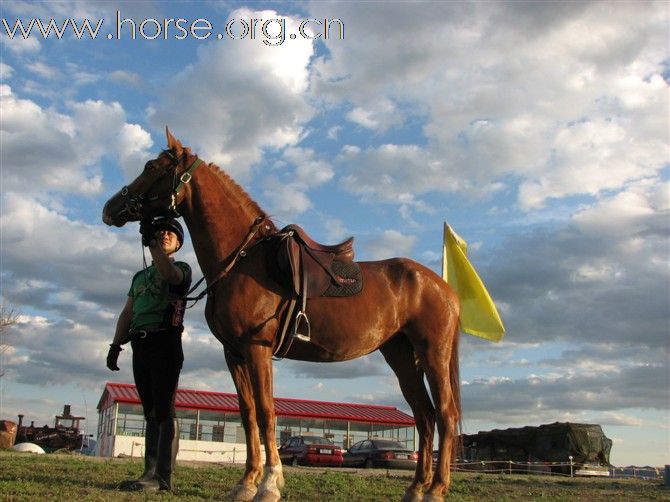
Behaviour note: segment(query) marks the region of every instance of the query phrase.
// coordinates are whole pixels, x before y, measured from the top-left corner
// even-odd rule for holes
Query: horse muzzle
[[[126,186],[124,188],[107,201],[103,207],[102,216],[102,222],[108,225],[120,227],[130,221],[136,221],[142,218],[142,206],[141,197],[131,196]]]

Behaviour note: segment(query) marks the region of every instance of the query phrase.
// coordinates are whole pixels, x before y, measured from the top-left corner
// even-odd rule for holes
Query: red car
[[[331,466],[338,467],[342,465],[343,461],[343,449],[336,445],[327,438],[316,436],[294,436],[285,442],[279,449],[279,453],[282,463],[295,466],[299,465],[316,466]]]

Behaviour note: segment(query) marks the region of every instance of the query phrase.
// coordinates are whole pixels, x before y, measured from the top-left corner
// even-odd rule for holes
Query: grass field
[[[116,489],[120,480],[137,477],[142,471],[142,461],[138,459],[108,459],[56,454],[39,455],[0,450],[0,501],[113,501],[178,500],[182,501],[225,500],[225,495],[241,475],[242,466],[207,464],[179,464],[175,478],[176,492],[153,494],[121,492]],[[491,502],[528,500],[533,501],[670,501],[670,490],[663,487],[660,482],[630,479],[574,478],[533,475],[516,475],[455,473],[448,501]],[[335,471],[322,468],[286,468],[286,483],[283,501],[319,502],[332,501],[356,502],[399,501],[411,478],[410,472],[377,470],[367,471],[360,470]]]

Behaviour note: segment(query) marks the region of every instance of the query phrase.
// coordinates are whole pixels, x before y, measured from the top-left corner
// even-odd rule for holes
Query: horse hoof
[[[278,502],[281,498],[279,491],[271,490],[266,490],[258,492],[252,502]]]
[[[401,501],[402,502],[422,502],[422,494],[414,491],[406,491]]]
[[[257,488],[253,485],[247,485],[237,484],[229,493],[229,500],[233,502],[251,502],[256,494]]]

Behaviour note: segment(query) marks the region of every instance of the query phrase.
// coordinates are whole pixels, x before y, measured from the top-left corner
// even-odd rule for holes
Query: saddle
[[[310,328],[306,310],[307,299],[323,296],[350,296],[362,291],[362,279],[359,266],[354,261],[353,237],[335,245],[326,245],[316,242],[299,225],[289,225],[278,232],[279,242],[277,253],[277,265],[286,285],[293,293],[280,333],[280,340],[274,355],[281,359],[287,352],[295,337],[305,342],[310,340]],[[297,302],[300,302],[300,309],[296,311]]]

